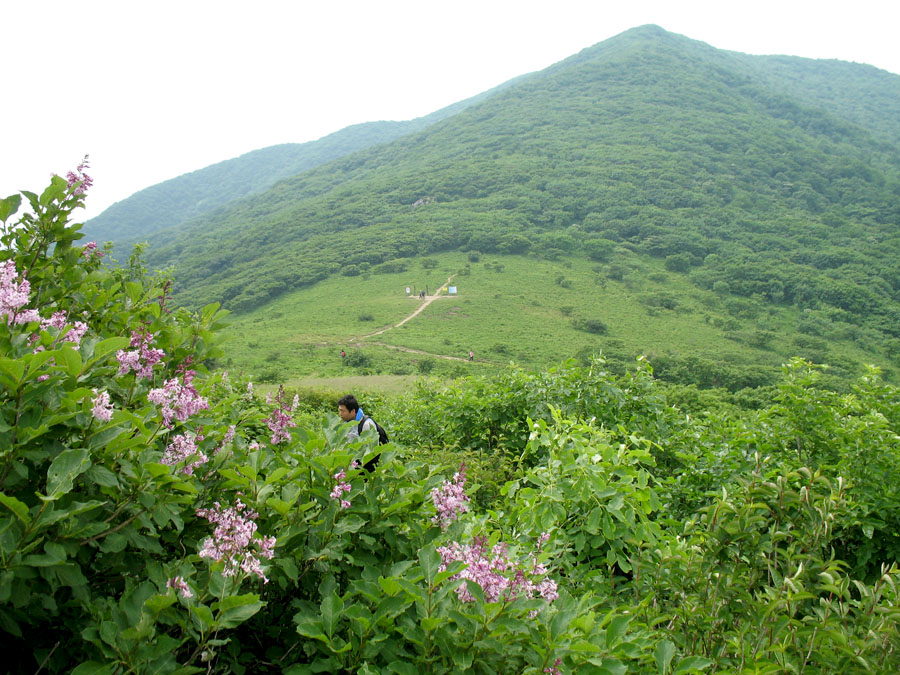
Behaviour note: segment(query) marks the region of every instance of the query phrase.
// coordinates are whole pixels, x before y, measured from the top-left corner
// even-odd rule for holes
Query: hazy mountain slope
[[[416,132],[457,113],[511,84],[513,80],[493,89],[414,120],[368,122],[350,126],[315,141],[299,144],[282,144],[253,151],[146,188],[111,206],[98,216],[84,224],[85,237],[101,241],[113,241],[120,256],[127,254],[133,244],[145,240],[155,233],[211,211],[239,198],[264,191],[281,180],[348,154]]]

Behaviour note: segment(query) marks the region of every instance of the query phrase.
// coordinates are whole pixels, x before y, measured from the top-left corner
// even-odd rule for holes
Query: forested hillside
[[[147,188],[113,205],[85,224],[85,235],[101,241],[112,241],[120,252],[128,251],[135,244],[162,230],[178,226],[186,220],[214,211],[226,204],[246,196],[264,191],[279,181],[348,154],[389,141],[425,128],[468,107],[505,85],[447,107],[425,116],[407,121],[387,121],[367,122],[347,127],[313,142],[281,144],[253,151]]]

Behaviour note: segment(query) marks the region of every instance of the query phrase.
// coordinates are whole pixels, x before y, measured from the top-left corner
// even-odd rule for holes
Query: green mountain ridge
[[[867,66],[787,57],[756,57],[726,51],[646,25],[593,46],[545,70],[520,79],[463,110],[417,132],[339,158],[284,180],[270,189],[151,237],[148,261],[156,267],[174,266],[178,300],[192,306],[218,300],[239,313],[264,306],[275,298],[333,276],[396,272],[409,266],[411,258],[458,250],[552,259],[573,256],[595,260],[602,274],[615,279],[618,251],[627,251],[638,259],[663,261],[668,272],[685,276],[696,289],[760,306],[787,307],[806,312],[801,331],[818,339],[847,338],[868,343],[870,348],[900,354],[900,144],[895,140],[900,126],[900,78]]]
[[[119,251],[129,250],[133,245],[171,228],[177,228],[184,222],[207,213],[215,212],[232,202],[253,194],[264,192],[279,181],[356,151],[387,142],[425,128],[445,118],[453,115],[515,81],[511,80],[495,88],[415,119],[406,121],[374,121],[352,125],[317,140],[304,143],[286,143],[255,150],[146,188],[111,206],[85,223],[83,231],[87,237],[102,241],[113,241]]]

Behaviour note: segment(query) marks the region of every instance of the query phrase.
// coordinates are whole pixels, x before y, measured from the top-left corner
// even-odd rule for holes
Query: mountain
[[[237,199],[265,191],[279,181],[348,154],[376,145],[389,142],[407,134],[418,131],[459,112],[515,81],[515,79],[496,88],[438,110],[428,115],[408,121],[387,121],[367,122],[350,126],[315,141],[300,144],[290,143],[263,148],[148,187],[111,206],[84,224],[85,237],[100,241],[112,241],[120,253],[129,252],[132,246],[167,228],[176,228],[183,222],[215,210]]]
[[[646,25],[600,43],[538,73],[524,76],[454,115],[395,140],[346,155],[282,181],[267,190],[153,235],[147,261],[157,267],[174,265],[178,300],[193,306],[216,300],[241,313],[255,309],[282,295],[339,274],[346,276],[403,271],[412,258],[459,250],[549,260],[592,259],[597,274],[616,282],[622,279],[621,260],[657,261],[701,293],[728,301],[733,321],[785,307],[802,313],[793,325],[775,326],[817,340],[848,340],[888,354],[900,355],[900,109],[900,77],[863,65],[785,57],[756,57],[726,51]]]

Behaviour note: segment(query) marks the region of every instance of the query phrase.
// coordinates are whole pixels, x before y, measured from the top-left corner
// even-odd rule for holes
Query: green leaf
[[[323,626],[328,637],[332,638],[336,627],[340,619],[344,604],[342,600],[333,589],[330,594],[323,599],[321,605],[321,613]]]
[[[0,358],[0,373],[2,373],[10,376],[15,384],[9,388],[15,390],[17,386],[22,380],[25,370],[25,365],[21,361],[4,358]]]
[[[607,648],[611,648],[617,644],[624,635],[628,626],[632,619],[632,616],[622,615],[618,615],[612,619],[606,633],[606,640]]]
[[[20,520],[27,525],[30,523],[29,510],[26,504],[13,497],[0,492],[0,502],[9,508]]]
[[[50,499],[56,499],[72,490],[74,480],[91,466],[89,450],[82,448],[70,448],[60,453],[52,462],[47,474],[46,492]]]
[[[15,194],[4,199],[0,200],[0,219],[5,223],[9,217],[17,212],[21,202],[21,195]]]
[[[257,613],[264,605],[257,594],[246,594],[238,596],[229,596],[223,599],[219,604],[219,609],[220,613],[217,619],[218,628],[233,628],[239,625]]]
[[[433,585],[434,580],[439,570],[441,559],[436,550],[430,547],[420,549],[418,557],[423,573],[425,581],[429,586]]]
[[[40,205],[46,206],[64,194],[67,184],[65,180],[61,179],[57,180],[59,176],[54,176],[51,180],[51,184],[46,188],[40,196],[39,201]]]
[[[79,352],[69,343],[65,343],[59,352],[65,364],[66,372],[72,377],[77,377],[81,372],[83,363]]]
[[[211,610],[207,605],[199,604],[192,608],[192,614],[196,623],[200,624],[200,629],[204,631],[214,628],[216,624]]]
[[[139,304],[143,294],[143,285],[139,283],[131,281],[127,281],[125,285],[126,292],[133,305]]]
[[[118,479],[114,473],[104,466],[100,465],[91,466],[86,472],[85,476],[96,484],[105,487],[114,487],[118,486]]]
[[[401,585],[397,580],[392,577],[387,578],[383,577],[379,577],[378,582],[385,594],[389,596],[395,596],[401,589]]]
[[[65,550],[63,546],[54,542],[47,542],[44,546],[45,554],[37,554],[26,556],[23,560],[23,564],[34,567],[52,567],[65,562],[67,558]]]
[[[567,631],[570,623],[577,613],[574,609],[567,609],[558,612],[551,621],[550,628],[551,639],[554,641],[558,640],[561,635]]]
[[[704,670],[712,665],[714,663],[709,659],[698,656],[689,656],[680,660],[676,666],[673,675],[678,675],[682,673],[689,673],[696,670]]]
[[[105,339],[94,345],[93,353],[89,361],[88,365],[92,365],[111,353],[127,347],[130,342],[129,338],[117,336]]]
[[[654,652],[654,656],[659,675],[665,675],[675,653],[675,646],[670,640],[661,640],[656,646]]]

